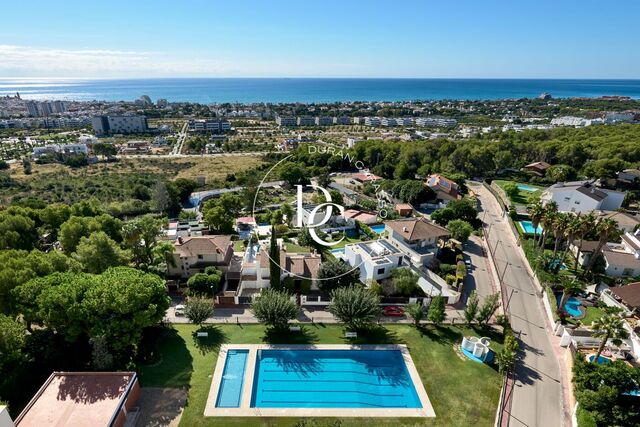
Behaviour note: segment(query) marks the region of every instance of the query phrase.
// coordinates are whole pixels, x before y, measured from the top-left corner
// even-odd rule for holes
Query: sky
[[[58,1],[3,1],[0,31],[0,77],[74,77],[97,78],[164,77],[368,77],[531,78],[640,78],[640,33],[637,29],[640,7],[638,0],[595,1],[591,0],[508,0],[392,1],[366,0],[271,0],[195,1],[136,0],[82,1],[70,0]]]

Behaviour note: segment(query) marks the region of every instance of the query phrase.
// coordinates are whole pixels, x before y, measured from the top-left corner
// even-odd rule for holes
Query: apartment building
[[[275,120],[277,125],[283,127],[293,127],[297,126],[297,121],[296,117],[292,116],[276,116]]]
[[[226,120],[221,120],[210,119],[206,120],[190,120],[188,123],[188,131],[193,132],[202,132],[223,133],[231,130],[231,126],[230,122]]]
[[[416,126],[427,127],[455,127],[457,124],[457,120],[450,118],[425,117],[424,117],[415,119]]]
[[[105,135],[120,134],[145,133],[149,130],[146,116],[132,115],[128,115],[124,116],[97,116],[92,118],[92,126],[95,134],[99,136]]]

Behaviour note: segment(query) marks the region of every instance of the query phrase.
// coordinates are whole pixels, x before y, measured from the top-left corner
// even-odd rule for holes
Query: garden
[[[227,343],[240,344],[258,344],[263,343],[286,344],[407,344],[410,352],[436,413],[436,419],[380,419],[375,421],[379,426],[404,425],[447,426],[489,426],[493,425],[501,387],[501,378],[496,367],[470,361],[461,356],[456,348],[464,336],[489,336],[495,351],[500,351],[501,335],[492,329],[478,329],[447,326],[431,326],[390,325],[373,329],[365,335],[360,334],[357,339],[344,339],[344,329],[341,325],[313,324],[302,325],[302,331],[294,334],[289,332],[275,333],[261,325],[223,324],[203,328],[209,335],[205,338],[198,338],[195,333],[201,329],[195,325],[177,325],[161,328],[155,346],[154,357],[145,365],[138,366],[142,387],[188,388],[188,400],[182,416],[181,425],[190,426],[288,426],[295,425],[334,426],[358,426],[363,424],[364,419],[352,418],[339,420],[327,418],[315,420],[313,424],[305,424],[305,421],[289,418],[204,418],[203,413],[220,345]]]

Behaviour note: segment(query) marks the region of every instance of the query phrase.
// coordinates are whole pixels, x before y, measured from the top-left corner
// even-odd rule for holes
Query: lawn
[[[353,343],[405,343],[408,347],[436,413],[436,419],[407,418],[403,419],[374,419],[377,426],[407,425],[416,426],[489,426],[493,425],[500,392],[501,380],[495,366],[488,366],[464,359],[454,350],[464,335],[488,336],[501,342],[501,338],[492,330],[477,331],[444,326],[439,328],[430,326],[419,329],[409,325],[390,325],[366,337],[361,337]],[[293,418],[204,418],[203,413],[216,361],[219,346],[224,343],[346,343],[350,341],[343,338],[342,326],[317,324],[304,326],[303,333],[296,336],[274,336],[265,332],[262,325],[236,325],[223,324],[207,327],[209,338],[197,340],[193,335],[198,328],[193,325],[175,325],[166,331],[158,346],[159,362],[139,368],[142,387],[185,387],[189,389],[187,403],[181,421],[181,426],[294,426],[298,420]],[[373,421],[355,418],[344,418],[340,426],[360,426]],[[323,418],[310,425],[319,426],[337,425],[335,419]],[[498,349],[499,345],[492,344],[493,349]]]
[[[592,306],[588,307],[583,307],[586,312],[584,318],[580,319],[580,323],[587,326],[592,325],[593,321],[601,317],[605,312],[600,308]],[[568,319],[567,321],[568,323],[577,324],[578,320],[572,319]]]
[[[509,196],[511,202],[517,205],[526,205],[530,203],[528,197],[536,192],[523,190],[519,190],[518,194],[514,197]],[[504,190],[504,185],[508,183],[514,183],[524,185],[535,188],[539,191],[542,191],[546,188],[526,183],[519,183],[514,181],[502,180],[495,180],[494,182],[501,188]]]
[[[291,242],[284,242],[286,252],[291,253],[307,253],[311,251],[312,250],[308,247],[301,246],[295,243]]]

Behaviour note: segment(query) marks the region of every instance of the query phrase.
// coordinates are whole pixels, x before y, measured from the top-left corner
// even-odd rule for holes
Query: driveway
[[[181,415],[187,399],[187,393],[186,389],[170,388],[142,387],[140,396],[138,402],[138,406],[140,410],[140,414],[135,427],[177,427],[180,421]]]

